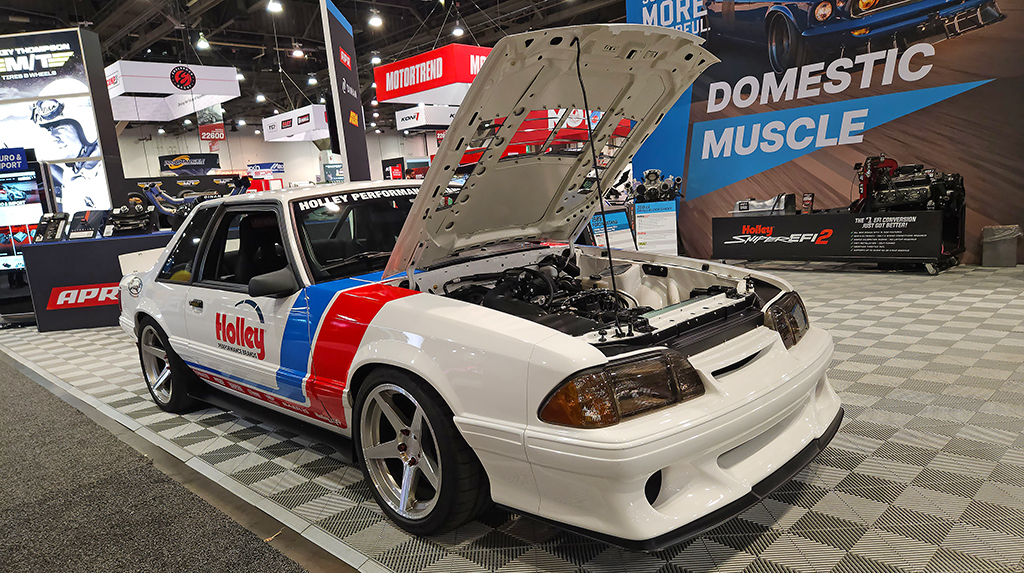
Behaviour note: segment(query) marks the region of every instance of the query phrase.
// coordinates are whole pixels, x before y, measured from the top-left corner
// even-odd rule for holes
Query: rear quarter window
[[[157,279],[168,282],[186,284],[191,282],[196,262],[196,256],[203,236],[216,209],[212,207],[198,209],[186,224],[184,230],[160,270]]]

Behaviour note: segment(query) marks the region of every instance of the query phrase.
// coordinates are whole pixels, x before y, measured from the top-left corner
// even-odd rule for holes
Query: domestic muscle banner
[[[686,127],[675,127],[675,141],[649,139],[633,161],[638,171],[654,166],[673,174],[685,174],[685,201],[680,208],[679,229],[687,252],[700,257],[712,256],[712,218],[728,216],[738,200],[769,199],[781,193],[814,193],[814,209],[842,209],[857,198],[854,164],[881,153],[903,165],[916,164],[964,176],[967,205],[964,262],[980,262],[982,227],[1001,224],[1024,224],[1024,137],[1024,114],[1020,113],[1021,50],[1024,46],[1024,21],[1002,14],[1017,7],[1008,0],[967,0],[953,4],[932,0],[886,0],[738,3],[731,0],[691,1],[627,0],[627,17],[631,22],[665,25],[706,37],[706,47],[721,59],[694,83]],[[1024,244],[1017,259],[1024,260]]]

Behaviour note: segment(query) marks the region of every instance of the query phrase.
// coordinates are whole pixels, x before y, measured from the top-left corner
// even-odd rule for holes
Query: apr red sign
[[[351,62],[351,58],[347,52],[343,48],[339,47],[339,61],[349,69],[352,70]]]
[[[47,306],[47,310],[56,310],[111,305],[118,305],[119,288],[118,283],[106,283],[104,284],[83,285],[60,287],[52,289]]]

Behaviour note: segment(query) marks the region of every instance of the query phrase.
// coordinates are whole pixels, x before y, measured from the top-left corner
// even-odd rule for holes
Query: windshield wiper
[[[326,272],[339,269],[355,263],[362,262],[373,259],[386,257],[390,257],[391,253],[390,251],[366,251],[352,255],[338,262],[330,264],[321,268],[321,271]]]

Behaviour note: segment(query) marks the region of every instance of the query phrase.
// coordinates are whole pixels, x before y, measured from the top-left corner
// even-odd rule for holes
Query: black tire
[[[140,320],[138,331],[138,349],[144,380],[154,401],[162,410],[173,413],[185,413],[194,410],[198,402],[189,394],[201,383],[195,374],[171,348],[167,336],[152,318],[145,317]],[[154,351],[163,350],[164,356],[160,357]],[[160,381],[162,376],[166,376],[166,380]],[[168,373],[163,374],[164,367]]]
[[[810,51],[799,32],[791,21],[784,16],[777,15],[769,22],[767,34],[767,45],[769,61],[775,73],[784,73],[790,68],[799,67],[809,62],[810,56]]]
[[[357,393],[353,426],[353,435],[356,454],[361,468],[369,483],[373,497],[388,517],[401,528],[415,535],[430,535],[439,534],[460,526],[471,520],[490,504],[489,487],[485,472],[474,452],[462,437],[452,420],[453,414],[438,394],[419,378],[396,368],[380,367],[368,375]],[[422,503],[430,507],[419,514],[412,515],[414,506],[400,514],[396,507],[403,501],[395,498],[394,486],[403,486],[406,471],[415,477],[417,465],[421,470],[415,486],[413,505],[420,501],[420,495],[433,493],[433,498]],[[404,435],[387,420],[378,400],[383,398],[390,401],[403,419],[408,421]],[[377,445],[389,450],[391,443],[397,443],[394,455],[383,456],[373,452],[374,459],[367,461],[368,447]],[[422,434],[418,435],[411,430],[418,406],[427,423],[421,427]],[[440,487],[434,490],[423,468],[429,468],[436,464]]]

